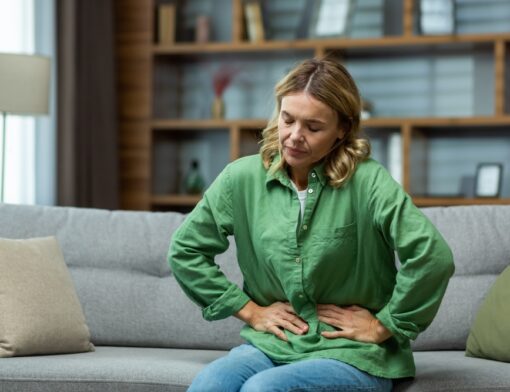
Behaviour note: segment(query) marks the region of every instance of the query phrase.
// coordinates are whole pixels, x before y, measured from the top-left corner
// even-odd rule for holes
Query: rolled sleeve
[[[390,308],[390,304],[385,305],[375,316],[387,329],[391,331],[394,337],[399,341],[410,340],[414,340],[419,335],[419,331],[415,324],[409,322],[398,320],[393,316],[393,313]]]
[[[250,300],[247,294],[243,292],[240,288],[235,285],[231,285],[221,296],[208,306],[202,309],[202,314],[203,318],[210,321],[215,320],[223,319],[236,313],[244,307]]]

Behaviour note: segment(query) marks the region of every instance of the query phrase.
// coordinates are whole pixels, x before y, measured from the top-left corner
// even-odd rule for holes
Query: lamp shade
[[[41,56],[31,55],[0,53],[0,112],[16,114],[29,115],[47,114],[49,111],[49,93],[50,63],[49,58]]]

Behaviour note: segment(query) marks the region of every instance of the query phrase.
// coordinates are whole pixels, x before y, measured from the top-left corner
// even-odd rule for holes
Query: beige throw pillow
[[[93,351],[93,346],[90,342],[90,335],[80,303],[74,288],[72,280],[55,237],[48,237],[22,240],[0,239],[0,357],[23,356],[27,355],[67,353]]]

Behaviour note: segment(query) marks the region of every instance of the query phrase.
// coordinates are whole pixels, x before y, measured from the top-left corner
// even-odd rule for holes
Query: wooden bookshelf
[[[159,44],[155,35],[157,28],[156,8],[162,0],[116,0],[116,14],[119,99],[121,206],[126,209],[150,210],[192,207],[200,200],[200,196],[176,193],[162,194],[154,191],[155,144],[162,135],[168,135],[167,144],[175,139],[177,143],[189,137],[204,138],[212,132],[220,132],[227,148],[221,159],[232,160],[257,149],[257,143],[253,135],[265,127],[267,120],[259,117],[217,120],[182,117],[178,110],[169,115],[160,115],[154,108],[168,97],[160,92],[159,78],[170,77],[181,80],[188,64],[195,64],[208,59],[219,61],[225,58],[250,62],[264,57],[294,55],[306,57],[328,54],[341,58],[357,56],[375,61],[388,53],[410,57],[415,55],[426,56],[437,51],[466,53],[482,48],[482,54],[490,56],[493,66],[488,72],[493,84],[491,101],[494,105],[490,113],[454,116],[376,116],[363,121],[362,126],[382,132],[398,132],[402,139],[402,184],[413,197],[414,202],[420,206],[439,206],[485,204],[510,204],[510,197],[494,198],[424,197],[420,191],[414,195],[412,184],[416,176],[413,163],[415,142],[422,140],[427,144],[427,140],[447,130],[462,139],[467,130],[486,128],[505,137],[510,136],[510,31],[506,32],[426,36],[417,33],[416,0],[402,0],[402,25],[400,34],[369,38],[276,39],[270,38],[257,42],[247,41],[242,0],[231,0],[231,6],[223,15],[231,14],[230,40],[222,42],[213,41],[206,43],[183,42],[177,34],[175,44]],[[184,93],[184,87],[175,89],[178,101]],[[175,4],[184,4],[174,0]]]

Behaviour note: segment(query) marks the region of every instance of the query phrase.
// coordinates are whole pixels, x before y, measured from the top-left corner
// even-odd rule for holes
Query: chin
[[[298,159],[293,157],[285,156],[284,154],[284,157],[286,164],[290,167],[294,169],[297,169],[308,166],[306,160],[302,159]]]

